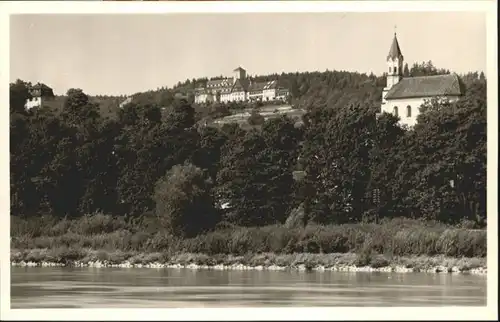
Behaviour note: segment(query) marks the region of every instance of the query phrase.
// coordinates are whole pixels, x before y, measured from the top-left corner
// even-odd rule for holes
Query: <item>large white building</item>
[[[396,34],[394,34],[393,42],[386,60],[388,71],[386,82],[386,86],[383,91],[382,98],[381,112],[387,112],[400,117],[400,123],[409,126],[414,126],[417,122],[417,117],[420,112],[420,107],[427,100],[434,98],[445,99],[451,102],[456,101],[463,93],[459,78],[456,74],[441,75],[433,76],[411,77],[403,78],[403,64],[404,58],[400,49]]]
[[[195,103],[202,103],[221,102],[225,103],[230,102],[259,101],[286,100],[289,94],[288,89],[279,87],[276,80],[265,82],[254,82],[246,76],[246,72],[243,68],[239,67],[233,71],[233,77],[211,80],[208,81],[205,87],[196,88],[195,93]]]

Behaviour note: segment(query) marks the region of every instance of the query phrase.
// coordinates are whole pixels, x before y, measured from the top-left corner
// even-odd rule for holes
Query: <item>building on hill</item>
[[[393,41],[388,55],[386,59],[388,70],[386,81],[386,86],[383,90],[382,99],[381,112],[390,113],[400,117],[400,124],[414,126],[417,122],[417,118],[420,112],[420,106],[428,100],[435,98],[447,100],[451,102],[458,100],[463,93],[463,87],[457,74],[452,74],[431,76],[411,77],[403,78],[403,63],[404,59],[395,33]]]
[[[243,68],[239,67],[233,70],[233,77],[211,80],[208,81],[205,87],[199,87],[195,89],[195,103],[204,103],[221,102],[225,103],[230,102],[261,101],[281,100],[286,101],[289,94],[288,89],[279,86],[276,80],[265,82],[255,82],[248,78],[246,72]]]
[[[32,96],[25,101],[25,107],[26,109],[30,109],[36,107],[41,107],[45,100],[53,100],[54,98],[54,94],[52,89],[46,85],[38,83],[28,89],[30,94]]]

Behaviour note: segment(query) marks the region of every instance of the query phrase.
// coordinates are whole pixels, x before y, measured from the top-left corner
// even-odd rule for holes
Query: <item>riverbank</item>
[[[140,267],[210,269],[251,269],[363,271],[427,272],[486,273],[486,230],[447,225],[436,222],[399,218],[376,223],[359,223],[336,225],[320,225],[310,224],[304,227],[289,227],[282,225],[259,227],[218,226],[215,230],[190,238],[179,238],[164,232],[155,217],[130,218],[117,217],[101,214],[94,214],[75,219],[59,219],[51,217],[37,217],[25,219],[11,217],[11,265],[38,266]]]
[[[47,249],[36,249],[28,251],[11,250],[11,266],[37,266],[46,267],[61,266],[102,268],[106,267],[123,268],[154,268],[231,270],[260,270],[283,271],[291,270],[306,271],[361,272],[382,272],[413,273],[417,272],[436,273],[487,274],[486,258],[453,258],[442,256],[419,256],[386,258],[382,255],[373,256],[368,263],[362,263],[358,254],[351,253],[341,254],[312,254],[308,253],[294,254],[263,254],[239,256],[228,255],[182,254],[168,257],[161,253],[151,253],[147,254],[115,252],[109,253],[104,251],[86,250],[85,254],[80,254],[79,258],[55,258],[56,254],[52,251]]]

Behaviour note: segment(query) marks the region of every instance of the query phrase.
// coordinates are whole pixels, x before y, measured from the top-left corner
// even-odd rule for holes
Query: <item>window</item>
[[[397,73],[397,67],[394,67],[394,73]]]
[[[409,104],[407,107],[407,117],[411,117],[411,113],[412,115],[411,111],[411,107]]]
[[[398,115],[398,107],[396,106],[394,106],[393,114],[397,117]]]
[[[389,68],[389,73],[393,72],[392,71],[392,68],[390,66]]]

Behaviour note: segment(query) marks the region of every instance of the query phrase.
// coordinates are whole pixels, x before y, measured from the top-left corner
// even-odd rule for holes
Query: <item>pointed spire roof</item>
[[[394,33],[394,37],[393,40],[389,53],[387,57],[387,60],[391,59],[393,60],[399,58],[403,58],[403,56],[401,52],[397,38],[396,33]]]

